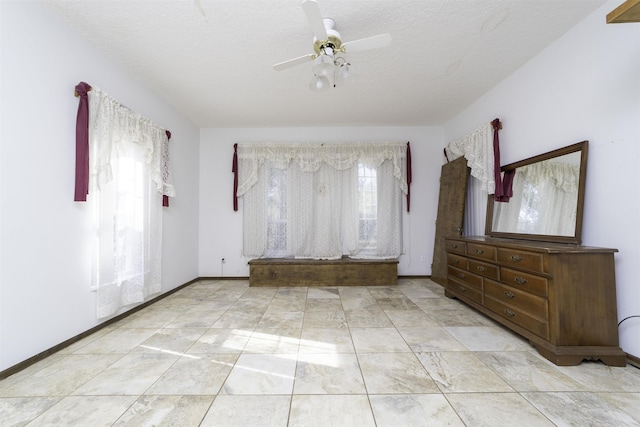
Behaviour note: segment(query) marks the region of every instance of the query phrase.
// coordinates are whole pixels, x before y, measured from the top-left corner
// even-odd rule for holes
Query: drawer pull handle
[[[453,259],[452,262],[453,264],[458,265],[459,263],[459,259]]]
[[[458,273],[458,277],[462,279],[464,279],[466,277],[464,273]]]
[[[516,313],[508,309],[504,309],[504,312],[506,316],[511,318],[516,316]]]
[[[516,296],[512,293],[507,291],[504,291],[503,293],[507,298],[512,299]]]
[[[515,278],[514,276],[514,281],[518,284],[523,285],[527,283],[527,279],[517,276]]]
[[[482,249],[476,249],[475,252],[477,254],[483,254],[484,252],[484,250]]]
[[[487,268],[483,266],[477,266],[477,270],[480,272],[486,272],[487,270]]]
[[[522,256],[518,255],[512,255],[509,257],[512,262],[518,262],[522,260],[523,258]]]
[[[459,287],[459,291],[463,293],[466,292],[466,288],[465,288],[461,286]]]
[[[458,248],[458,245],[457,244],[453,244],[450,246],[454,249]]]

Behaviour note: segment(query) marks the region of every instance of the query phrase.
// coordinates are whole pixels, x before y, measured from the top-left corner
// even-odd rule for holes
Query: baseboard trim
[[[629,364],[639,369],[640,369],[640,357],[637,357],[632,355],[628,353],[626,353],[627,361]]]
[[[0,380],[4,379],[34,364],[59,351],[90,335],[149,306],[192,284],[198,282],[201,278],[195,278],[179,286],[160,295],[110,319],[60,343],[29,358],[0,372]]]

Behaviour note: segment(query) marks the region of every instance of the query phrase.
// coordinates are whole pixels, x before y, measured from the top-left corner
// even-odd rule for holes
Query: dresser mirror
[[[495,202],[492,194],[488,197],[486,228],[485,232],[488,236],[573,244],[580,245],[585,187],[588,146],[588,140],[501,167],[503,174],[513,174],[513,195],[508,202]]]

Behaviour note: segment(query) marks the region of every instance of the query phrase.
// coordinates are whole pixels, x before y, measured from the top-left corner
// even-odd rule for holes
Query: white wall
[[[233,176],[231,170],[234,143],[253,142],[335,142],[410,141],[413,167],[413,183],[411,189],[411,211],[408,215],[404,204],[403,228],[405,254],[400,257],[398,269],[400,275],[427,275],[431,273],[440,170],[443,157],[442,152],[443,140],[441,127],[339,127],[335,128],[264,128],[242,129],[201,129],[200,164],[200,276],[249,276],[248,259],[242,257],[242,198],[239,211],[234,213],[232,204]],[[221,258],[225,258],[225,265],[220,264]]]
[[[90,227],[88,205],[74,202],[75,121],[78,101],[73,95],[74,86],[81,80],[96,85],[126,105],[172,131],[173,135],[170,151],[174,182],[178,197],[171,200],[171,207],[164,210],[163,293],[198,276],[198,164],[199,130],[150,91],[74,33],[40,2],[1,2],[2,120],[0,151],[0,192],[2,199],[0,210],[0,240],[2,244],[0,263],[0,372],[98,324],[95,314],[95,294],[90,291]]]
[[[609,2],[563,36],[539,55],[444,125],[446,141],[454,140],[493,117],[500,117],[504,126],[501,136],[502,165],[583,140],[589,140],[589,155],[583,231],[583,245],[611,247],[619,249],[615,257],[619,319],[632,315],[640,315],[640,290],[637,271],[640,258],[640,195],[638,169],[640,162],[640,24],[605,25],[605,15],[619,5],[620,0]],[[620,326],[621,347],[625,351],[640,358],[640,319],[629,319]]]

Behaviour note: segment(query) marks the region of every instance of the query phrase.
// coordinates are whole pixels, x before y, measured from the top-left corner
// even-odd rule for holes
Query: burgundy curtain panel
[[[411,143],[407,142],[406,159],[406,167],[407,193],[406,197],[407,207],[407,212],[410,212],[410,191],[412,179],[412,168],[411,155],[410,144]]]
[[[233,195],[233,207],[234,211],[238,211],[238,198],[237,194],[238,186],[238,160],[237,149],[238,145],[237,142],[234,146],[234,152],[232,164],[232,173],[234,174]]]
[[[169,207],[169,196],[164,194],[163,193],[162,206],[165,207]],[[171,138],[171,132],[168,130],[165,131],[168,139],[169,141]]]
[[[89,116],[88,93],[91,89],[90,85],[84,82],[80,82],[75,88],[75,96],[79,97],[79,103],[77,115],[76,130],[76,156],[75,179],[75,188],[74,201],[86,201],[89,190],[89,140],[88,132]]]
[[[499,131],[502,127],[501,121],[497,118],[491,122],[494,132],[493,144],[494,154],[494,171],[495,187],[494,200],[500,202],[508,202],[513,195],[512,188],[513,179],[515,174],[515,170],[504,173],[504,179],[501,174],[499,138]]]

